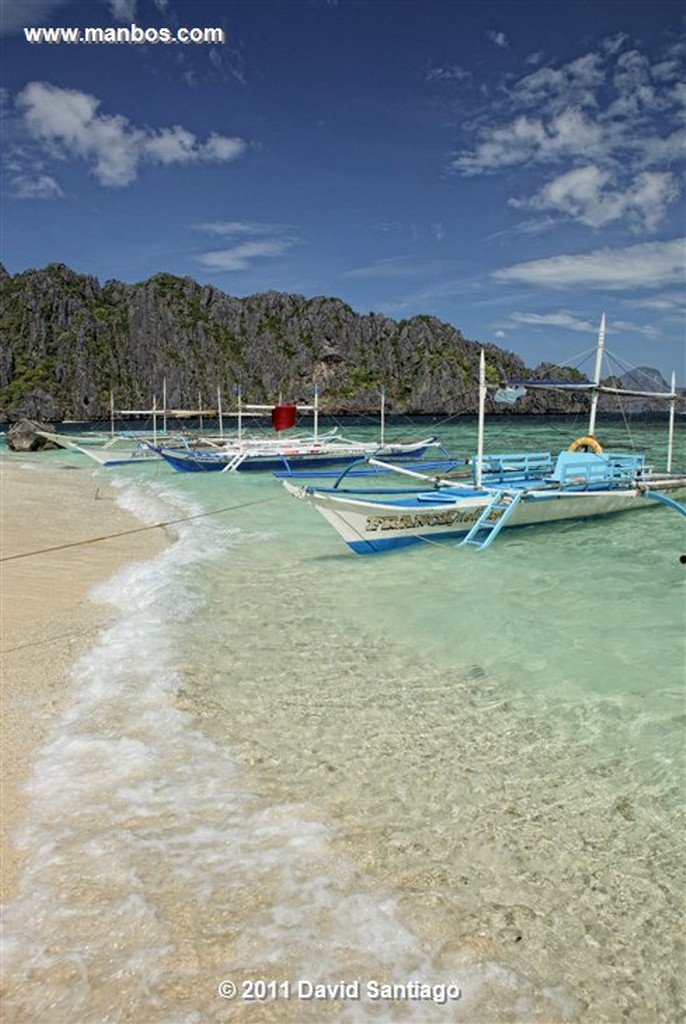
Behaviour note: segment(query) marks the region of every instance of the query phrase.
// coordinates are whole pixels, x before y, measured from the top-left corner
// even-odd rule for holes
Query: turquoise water
[[[75,665],[72,698],[35,768],[29,822],[21,837],[30,854],[19,896],[6,910],[9,1021],[306,1021],[633,1022],[677,1021],[683,1004],[683,856],[686,585],[684,519],[662,508],[602,521],[504,532],[488,551],[429,546],[368,558],[353,555],[315,511],[288,497],[273,479],[251,474],[178,475],[161,465],[93,473],[117,480],[119,501],[150,522],[227,509],[174,526],[172,546],[150,563],[126,568],[93,595],[117,608],[118,620]],[[584,431],[561,422],[502,419],[490,430],[490,450],[556,449]],[[635,446],[663,466],[665,425],[633,426]],[[473,451],[473,424],[467,421],[440,431],[453,452]],[[423,999],[408,988],[381,1000],[370,981],[428,986]],[[348,985],[346,998],[314,999],[314,984]],[[618,422],[600,435],[609,448],[626,441]],[[82,466],[79,457],[47,453],[27,458]],[[236,999],[222,999],[216,988],[225,979],[239,986]],[[266,982],[261,1003],[249,1000],[255,978]],[[676,464],[686,465],[683,435]]]

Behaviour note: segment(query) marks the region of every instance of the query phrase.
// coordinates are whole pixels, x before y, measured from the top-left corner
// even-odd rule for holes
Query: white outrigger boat
[[[159,408],[155,397],[151,408],[114,409],[114,393],[110,393],[110,427],[108,431],[88,431],[84,433],[37,431],[38,435],[50,441],[58,447],[85,455],[102,466],[115,466],[147,463],[161,458],[155,448],[162,440],[171,445],[185,445],[192,437],[199,446],[211,446],[215,439],[204,434],[201,428],[190,433],[177,425],[169,430],[169,421],[175,422],[197,418],[202,426],[203,417],[219,417],[220,433],[215,441],[224,443],[221,401],[221,395],[218,390],[218,408],[203,408],[200,402],[197,409],[168,409],[166,405],[166,379],[163,388],[163,406]],[[116,418],[127,420],[142,416],[148,418],[151,424],[150,429],[115,429]]]
[[[525,383],[515,389],[522,395],[525,387],[587,391],[592,395],[588,433],[554,458],[551,452],[506,453],[491,455],[484,454],[484,414],[487,391],[484,352],[480,356],[478,452],[471,461],[471,472],[462,478],[429,476],[396,466],[386,467],[417,481],[412,488],[358,491],[342,489],[346,473],[342,473],[334,487],[298,486],[287,480],[282,483],[289,493],[313,506],[355,552],[363,554],[390,550],[418,543],[460,539],[481,549],[488,547],[503,528],[581,519],[649,508],[658,502],[686,515],[686,508],[671,495],[686,495],[686,472],[671,472],[676,394],[674,375],[669,393],[629,391],[600,385],[606,321],[602,316],[593,382],[578,384]],[[670,401],[668,458],[666,472],[657,472],[642,454],[604,451],[594,435],[599,394],[603,393],[656,398]],[[370,459],[373,466],[384,465],[377,459]]]

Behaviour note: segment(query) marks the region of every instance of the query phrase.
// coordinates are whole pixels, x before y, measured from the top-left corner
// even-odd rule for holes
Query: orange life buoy
[[[591,435],[587,435],[576,439],[569,447],[570,452],[582,451],[591,452],[598,454],[602,453],[603,449],[602,446],[595,437]]]

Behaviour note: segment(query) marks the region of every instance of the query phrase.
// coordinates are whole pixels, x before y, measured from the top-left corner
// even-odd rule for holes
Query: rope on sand
[[[257,505],[265,504],[278,499],[281,495],[273,497],[261,499],[219,509],[194,514],[178,518],[116,532],[100,536],[7,556],[0,557],[0,562],[8,562],[101,542],[125,536],[168,527],[197,519],[209,517]]]

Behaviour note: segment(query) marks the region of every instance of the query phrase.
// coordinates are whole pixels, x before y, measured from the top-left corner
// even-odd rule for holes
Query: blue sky
[[[399,319],[426,312],[450,322],[471,339],[493,342],[518,354],[532,367],[544,360],[570,362],[593,346],[601,311],[608,316],[607,347],[632,365],[652,365],[684,382],[684,128],[686,35],[682,2],[624,0],[532,3],[459,0],[214,0],[196,0],[2,0],[2,260],[11,273],[60,261],[81,272],[135,283],[161,271],[192,277],[238,296],[269,290],[338,296],[360,313],[377,312]],[[141,29],[222,28],[224,43],[28,44],[23,27],[132,27]]]

